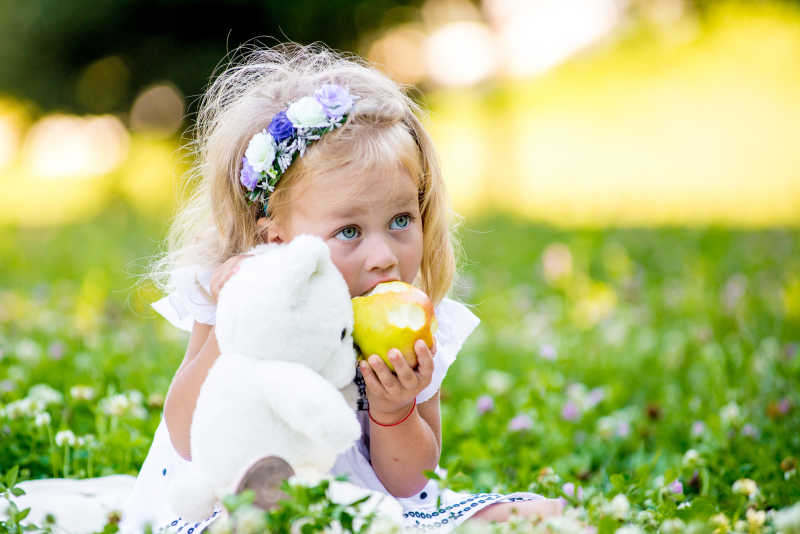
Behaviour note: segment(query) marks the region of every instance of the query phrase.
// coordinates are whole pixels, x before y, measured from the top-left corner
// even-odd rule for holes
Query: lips
[[[376,281],[366,292],[365,292],[360,296],[363,296],[371,292],[378,285],[385,282],[398,281],[399,281],[399,278],[387,278]]]

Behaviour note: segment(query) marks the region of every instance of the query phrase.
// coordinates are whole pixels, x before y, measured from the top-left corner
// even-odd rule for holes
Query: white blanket
[[[31,508],[30,514],[21,522],[27,524],[43,525],[45,516],[49,513],[56,517],[55,534],[88,534],[102,530],[111,512],[115,511],[121,514],[125,502],[132,489],[136,478],[129,475],[112,475],[103,477],[87,479],[48,479],[24,481],[17,484],[26,494],[12,499],[19,509]],[[3,499],[0,503],[0,520],[8,520],[7,502]]]

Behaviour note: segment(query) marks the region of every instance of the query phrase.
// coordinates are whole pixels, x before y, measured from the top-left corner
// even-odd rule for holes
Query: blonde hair
[[[255,222],[263,214],[261,205],[247,203],[239,179],[242,158],[251,136],[268,126],[273,116],[293,101],[311,94],[324,83],[335,83],[348,88],[358,99],[344,126],[326,135],[293,163],[281,179],[269,200],[270,218],[280,225],[286,218],[291,189],[310,175],[319,175],[346,166],[365,170],[390,163],[402,165],[417,184],[423,231],[423,254],[419,276],[415,282],[438,304],[453,284],[456,273],[454,225],[450,227],[447,196],[433,143],[416,115],[422,111],[396,83],[357,57],[335,52],[320,44],[304,45],[285,43],[270,48],[242,47],[235,51],[223,72],[212,82],[201,101],[192,141],[188,146],[195,161],[188,178],[199,180],[185,205],[177,214],[168,232],[166,251],[154,264],[150,275],[163,290],[170,291],[168,273],[179,266],[196,265],[211,268],[261,242]]]

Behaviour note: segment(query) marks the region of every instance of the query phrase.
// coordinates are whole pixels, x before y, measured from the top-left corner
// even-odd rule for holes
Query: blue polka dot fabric
[[[467,520],[481,510],[493,504],[540,500],[542,496],[531,493],[518,493],[506,495],[494,493],[465,494],[452,492],[446,489],[441,492],[441,499],[438,504],[434,502],[416,509],[407,506],[408,499],[404,499],[404,511],[403,515],[404,527],[440,533],[448,532]],[[422,492],[417,497],[423,500],[430,496],[428,492]]]
[[[180,517],[173,519],[159,528],[154,530],[155,534],[198,534],[217,519],[223,511],[220,507],[215,507],[213,513],[201,521],[188,521],[184,520]]]

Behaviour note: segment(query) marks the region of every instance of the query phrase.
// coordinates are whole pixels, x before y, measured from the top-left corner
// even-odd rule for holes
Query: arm
[[[164,411],[164,418],[174,448],[185,460],[191,460],[190,437],[191,422],[198,395],[209,370],[220,354],[213,326],[195,322],[190,339],[186,354],[182,363],[172,380],[165,402]]]
[[[398,426],[383,427],[370,422],[370,446],[371,462],[378,477],[390,493],[398,497],[408,497],[417,493],[429,481],[422,471],[433,470],[438,463],[441,450],[440,411],[438,391],[432,398],[416,407],[413,414],[404,422]],[[383,420],[373,415],[379,421],[399,420],[406,415],[407,410],[391,419],[385,415]]]
[[[441,435],[439,413],[439,399],[438,393],[432,398],[415,408],[406,420],[396,425],[385,427],[370,421],[370,447],[371,463],[379,479],[393,496],[406,497],[416,494],[427,482],[423,470],[433,470],[439,462]],[[392,424],[403,419],[411,410],[414,397],[431,382],[433,367],[433,355],[422,340],[418,340],[416,347],[419,364],[417,370],[412,370],[399,352],[393,349],[389,357],[398,374],[394,375],[377,355],[369,357],[368,364],[362,361],[361,368],[367,388],[371,418],[381,423]]]

